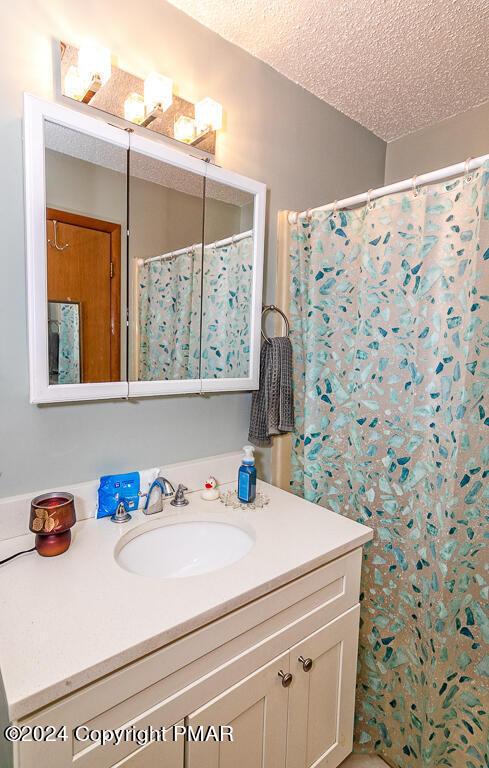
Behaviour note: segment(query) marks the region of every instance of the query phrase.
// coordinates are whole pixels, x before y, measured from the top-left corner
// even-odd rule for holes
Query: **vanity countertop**
[[[32,552],[0,566],[0,668],[11,720],[17,720],[123,666],[360,546],[373,537],[369,528],[265,483],[257,486],[271,498],[265,509],[244,511],[227,509],[218,501],[202,501],[198,492],[189,494],[190,504],[180,512],[166,504],[163,513],[147,517],[138,511],[130,523],[116,526],[108,518],[83,520],[74,527],[71,548],[61,556],[46,559]],[[192,577],[159,580],[132,574],[122,569],[114,558],[114,550],[120,538],[132,528],[156,520],[212,519],[244,525],[253,530],[255,544],[245,557],[223,569]],[[0,542],[0,559],[33,545],[32,534]]]

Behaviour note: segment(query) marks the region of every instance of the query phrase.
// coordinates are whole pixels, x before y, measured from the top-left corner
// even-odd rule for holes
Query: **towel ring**
[[[261,334],[265,342],[269,343],[270,339],[266,335],[263,329],[263,319],[266,314],[271,311],[280,314],[284,321],[286,330],[286,336],[289,337],[290,335],[290,326],[289,321],[286,315],[280,308],[273,304],[269,305],[264,305],[262,311],[261,317],[262,321]]]

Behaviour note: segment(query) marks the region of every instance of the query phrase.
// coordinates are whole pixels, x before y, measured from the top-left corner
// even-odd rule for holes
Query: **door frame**
[[[83,215],[49,207],[46,207],[46,221],[55,219],[57,222],[108,233],[110,237],[110,260],[113,267],[110,284],[110,369],[111,381],[120,381],[121,371],[120,367],[121,361],[120,351],[121,345],[121,225]]]

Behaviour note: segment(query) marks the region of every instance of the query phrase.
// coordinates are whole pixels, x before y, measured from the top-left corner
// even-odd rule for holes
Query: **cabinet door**
[[[188,742],[188,768],[285,768],[287,713],[289,689],[283,686],[279,672],[288,672],[288,653],[275,659],[192,714],[187,723],[195,729],[199,726],[218,725],[228,725],[233,727],[233,741],[213,742]]]
[[[184,768],[184,738],[181,734],[177,739],[164,742],[152,742],[142,747],[123,760],[114,764],[113,768]],[[183,727],[183,721],[181,721],[173,727]]]
[[[287,736],[287,768],[336,768],[351,751],[352,745],[359,616],[359,606],[355,606],[340,617],[314,633],[290,650],[290,670],[293,675],[293,683],[290,690]]]

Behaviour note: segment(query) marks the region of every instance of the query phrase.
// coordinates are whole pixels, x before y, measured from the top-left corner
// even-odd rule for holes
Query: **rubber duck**
[[[218,488],[218,484],[216,478],[212,476],[209,476],[204,484],[204,488],[201,493],[201,498],[210,501],[219,499],[220,494]]]

